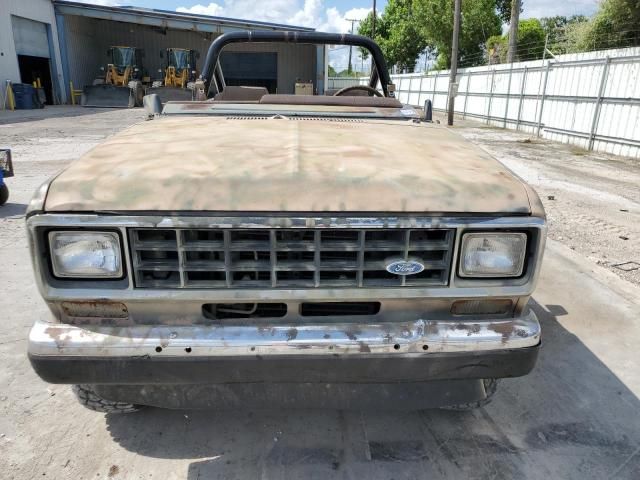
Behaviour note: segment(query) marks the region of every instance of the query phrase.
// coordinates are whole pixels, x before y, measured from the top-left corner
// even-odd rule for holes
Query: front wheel
[[[143,406],[131,404],[130,403],[108,400],[100,396],[88,385],[73,385],[72,389],[79,403],[87,408],[98,412],[107,413],[132,413],[138,411],[143,408]]]
[[[486,396],[484,399],[475,402],[465,403],[447,406],[441,408],[446,410],[465,411],[473,410],[488,405],[492,400],[497,390],[498,383],[498,379],[485,379],[483,380]]]
[[[6,184],[2,183],[0,186],[0,206],[5,204],[7,201],[9,197],[9,190]]]

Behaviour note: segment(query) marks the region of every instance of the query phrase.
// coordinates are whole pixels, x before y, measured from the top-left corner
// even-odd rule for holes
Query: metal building
[[[142,62],[147,76],[152,80],[158,79],[165,62],[160,53],[169,48],[192,48],[201,54],[196,69],[200,69],[209,46],[215,37],[226,32],[250,30],[293,31],[314,31],[309,28],[263,22],[209,16],[133,7],[112,7],[79,3],[62,0],[0,0],[0,81],[31,83],[36,75],[41,79],[50,103],[66,103],[70,97],[70,82],[78,89],[91,84],[108,62],[108,49],[112,46],[124,45],[139,48],[145,53]],[[263,44],[237,44],[226,48],[221,59],[222,68],[229,85],[244,85],[265,86],[273,93],[294,93],[296,81],[313,82],[315,92],[324,93],[326,73],[326,52],[324,47],[311,45]]]
[[[58,103],[65,102],[67,98],[63,89],[64,79],[61,62],[54,8],[51,0],[0,0],[0,80],[1,84],[0,104],[6,92],[6,81],[17,83],[31,83],[39,78],[48,98],[48,103]]]

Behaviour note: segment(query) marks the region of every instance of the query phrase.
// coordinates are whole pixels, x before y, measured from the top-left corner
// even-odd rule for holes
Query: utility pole
[[[458,54],[459,36],[461,17],[461,0],[455,0],[453,33],[450,75],[449,82],[448,105],[448,124],[449,126],[453,125],[455,100],[455,97],[457,93],[457,85],[456,80],[457,74]]]
[[[348,69],[348,73],[351,74],[352,70],[352,46],[349,46],[349,52]],[[347,21],[351,22],[351,26],[350,33],[353,34],[354,27],[354,23],[358,21],[360,21],[356,19],[344,19]]]
[[[513,63],[516,59],[518,43],[518,30],[519,22],[520,4],[520,0],[511,0],[511,14],[509,30],[509,37],[507,57],[507,63]]]
[[[375,40],[375,36],[376,18],[376,0],[373,0],[373,7],[372,26],[372,32],[371,37],[374,41]]]

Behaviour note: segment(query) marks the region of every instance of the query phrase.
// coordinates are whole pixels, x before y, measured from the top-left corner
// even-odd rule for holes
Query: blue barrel
[[[32,109],[36,108],[34,103],[35,91],[34,86],[27,84],[23,84],[12,84],[12,88],[14,93],[15,101],[15,109]]]

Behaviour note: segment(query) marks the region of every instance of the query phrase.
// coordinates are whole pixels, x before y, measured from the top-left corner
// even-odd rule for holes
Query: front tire
[[[136,412],[143,408],[143,406],[128,403],[109,400],[105,399],[97,394],[95,392],[89,385],[73,385],[72,389],[76,397],[80,404],[91,410],[103,413],[131,413]]]
[[[484,399],[474,402],[458,404],[442,407],[441,408],[445,410],[464,411],[468,411],[483,407],[489,404],[492,400],[497,390],[498,383],[498,379],[483,379],[486,396]]]
[[[6,184],[4,183],[3,182],[1,186],[0,184],[0,206],[5,204],[7,201],[9,197],[9,190]]]

